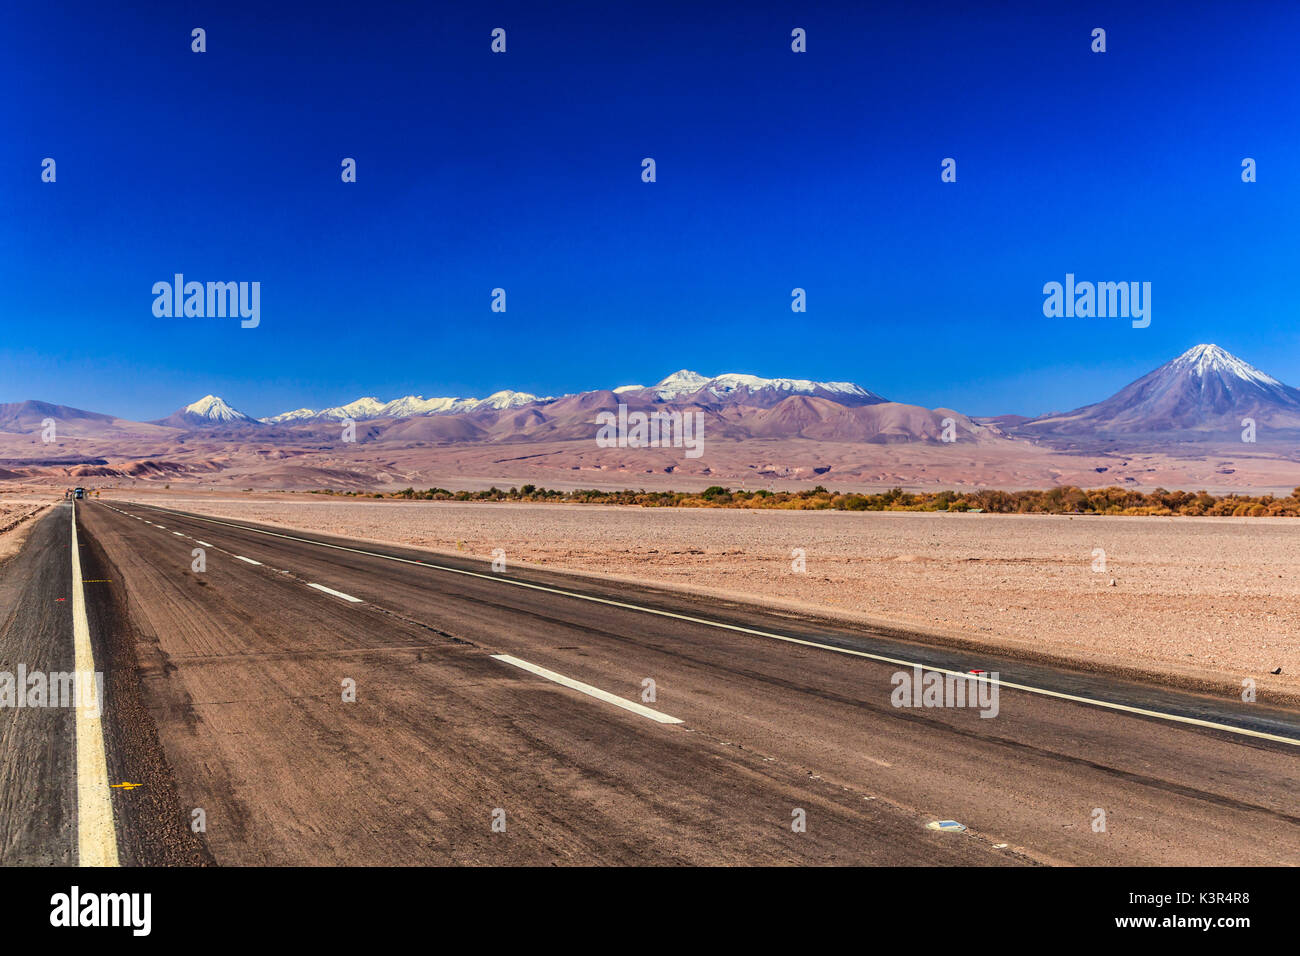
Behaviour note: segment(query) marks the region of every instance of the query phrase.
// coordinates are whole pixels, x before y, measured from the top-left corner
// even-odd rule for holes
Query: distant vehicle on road
[[[82,499],[86,497],[86,491],[83,487],[78,487],[73,489],[73,497],[76,499]]]

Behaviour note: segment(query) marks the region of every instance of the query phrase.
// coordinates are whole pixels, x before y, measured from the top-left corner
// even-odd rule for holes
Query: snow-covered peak
[[[345,405],[329,409],[321,413],[321,416],[339,420],[345,419],[362,420],[374,417],[384,408],[385,404],[373,396],[359,398]]]
[[[406,396],[385,403],[374,397],[363,397],[346,404],[317,410],[304,408],[261,419],[267,423],[275,423],[312,420],[319,421],[365,420],[390,417],[394,418],[470,410],[475,400],[471,399],[445,398],[425,399],[421,396]]]
[[[512,390],[502,390],[484,399],[447,397],[426,399],[422,396],[410,395],[385,402],[373,397],[363,397],[344,405],[318,410],[304,408],[262,419],[266,424],[300,421],[340,421],[348,418],[357,421],[385,418],[404,418],[416,416],[450,414],[469,412],[480,408],[505,409],[537,402],[546,402],[552,399]]]
[[[733,373],[725,373],[710,380],[707,384],[710,391],[716,395],[722,395],[744,388],[752,390],[772,390],[796,393],[811,393],[819,389],[827,392],[851,395],[858,397],[872,397],[872,393],[853,383],[845,382],[819,382],[808,380],[782,378],[770,379],[752,375]]]
[[[768,378],[744,373],[724,373],[710,378],[688,370],[680,370],[650,388],[663,400],[669,400],[704,390],[719,399],[746,392],[766,392],[782,394],[809,394],[826,393],[860,399],[877,400],[879,396],[851,382],[820,382],[809,380],[782,378]],[[623,386],[615,392],[635,390],[636,386]]]
[[[262,422],[271,424],[285,422],[307,419],[314,417],[316,413],[313,409],[302,408],[261,419]]]
[[[195,417],[214,422],[230,422],[251,421],[251,418],[228,404],[220,397],[210,394],[187,406],[182,410],[185,415]]]
[[[693,371],[683,369],[666,377],[653,387],[661,398],[667,398],[694,393],[707,384],[709,379]]]
[[[1171,364],[1172,368],[1202,377],[1210,373],[1217,373],[1270,387],[1283,385],[1279,381],[1216,345],[1212,344],[1199,344],[1178,357]]]
[[[541,399],[535,395],[507,389],[499,391],[478,402],[476,407],[483,407],[497,409],[510,408],[550,399]]]
[[[433,414],[446,411],[455,407],[458,402],[463,402],[467,400],[445,397],[426,399],[422,396],[413,395],[395,399],[385,404],[382,409],[382,417],[408,417],[416,415]]]

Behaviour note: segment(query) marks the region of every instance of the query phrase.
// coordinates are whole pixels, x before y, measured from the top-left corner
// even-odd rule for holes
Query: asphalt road
[[[110,779],[144,784],[111,795],[121,862],[252,864],[818,864],[937,865],[1298,864],[1300,842],[1300,714],[932,647],[900,635],[649,588],[490,564],[105,500],[78,507],[85,598],[97,666],[107,673],[104,744]],[[0,710],[1,861],[76,862],[76,787],[66,712]],[[67,605],[70,507],[60,505],[34,528],[25,551],[0,569],[4,667],[66,664],[70,643]],[[971,708],[894,707],[892,677],[913,663],[956,671],[997,670],[1003,679],[995,718]],[[958,820],[963,832],[929,830],[936,820]]]

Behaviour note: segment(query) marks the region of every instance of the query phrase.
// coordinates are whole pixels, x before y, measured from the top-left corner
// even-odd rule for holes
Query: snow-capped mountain
[[[615,394],[638,393],[643,396],[652,395],[664,402],[740,403],[764,406],[773,405],[792,395],[805,395],[826,398],[841,404],[853,406],[882,403],[887,400],[851,382],[820,382],[808,380],[783,378],[765,378],[751,374],[725,373],[710,378],[684,368],[652,386],[625,385],[614,389]]]
[[[506,409],[534,403],[543,403],[553,401],[552,397],[541,397],[512,390],[501,390],[479,401],[475,408],[481,408]]]
[[[222,426],[257,425],[256,420],[231,406],[219,396],[210,394],[178,410],[159,423],[181,426]]]
[[[691,370],[683,369],[664,378],[652,388],[661,399],[670,400],[697,392],[707,386],[710,379]]]
[[[1267,439],[1267,429],[1300,429],[1300,390],[1286,385],[1212,343],[1197,345],[1101,402],[1066,413],[1054,413],[1027,421],[1014,429],[1025,436],[1093,436],[1111,434],[1241,433],[1243,419],[1252,419],[1259,430],[1258,441]]]
[[[430,415],[459,414],[485,409],[499,410],[535,403],[545,403],[554,399],[511,390],[501,390],[483,399],[446,397],[426,399],[421,396],[406,396],[385,402],[373,397],[363,397],[345,405],[317,410],[304,408],[261,419],[262,423],[277,424],[351,419],[357,421]]]
[[[804,395],[829,399],[843,405],[855,406],[882,403],[885,399],[855,384],[846,382],[817,382],[808,380],[781,378],[770,379],[748,374],[728,373],[710,378],[688,370],[680,370],[653,386],[627,385],[612,389],[615,393],[664,403],[746,404],[769,408],[792,395]],[[483,410],[504,410],[534,404],[549,404],[557,399],[511,390],[502,390],[481,399],[449,397],[426,399],[421,396],[406,396],[385,402],[373,397],[363,397],[345,405],[317,410],[302,408],[261,419],[265,424],[284,424],[340,421],[348,418],[357,421],[436,415],[461,414]]]
[[[1214,344],[1202,344],[1194,347],[1168,363],[1166,367],[1172,372],[1184,372],[1203,380],[1209,377],[1220,376],[1229,381],[1239,379],[1262,388],[1276,395],[1297,392],[1276,379]]]

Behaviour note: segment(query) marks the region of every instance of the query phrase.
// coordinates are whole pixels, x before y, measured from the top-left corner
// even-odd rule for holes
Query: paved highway
[[[107,500],[77,503],[78,550],[90,645],[106,683],[101,745],[109,784],[142,783],[110,793],[111,827],[120,864],[811,864],[934,865],[1300,864],[1300,714],[932,647],[900,635],[733,603],[537,570],[493,572],[490,563]],[[66,710],[0,710],[1,862],[82,862],[95,825],[79,752],[92,735]],[[33,529],[24,552],[0,569],[4,669],[73,666],[71,505],[59,505]],[[1002,675],[997,716],[984,719],[976,708],[895,708],[892,676],[915,665],[962,674],[977,668]],[[929,830],[937,820],[958,820],[965,831]]]

